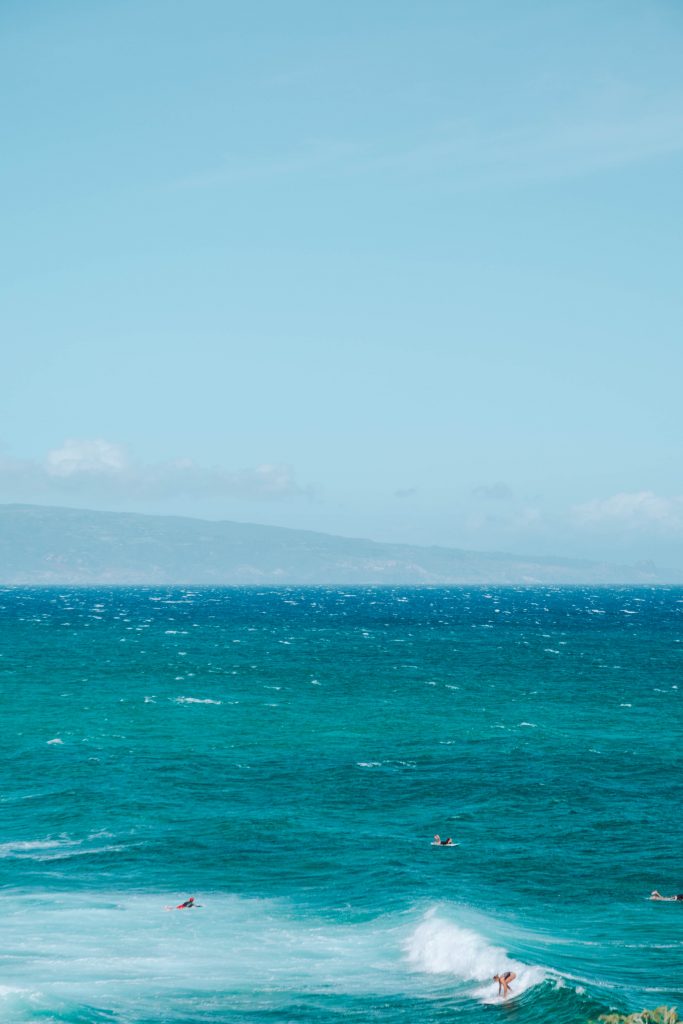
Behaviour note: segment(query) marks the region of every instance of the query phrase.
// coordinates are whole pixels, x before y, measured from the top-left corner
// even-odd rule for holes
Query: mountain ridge
[[[617,565],[607,562],[544,556],[517,556],[502,552],[481,552],[455,548],[390,543],[317,532],[256,524],[126,512],[104,512],[56,506],[0,504],[0,585],[240,585],[259,584],[284,585],[383,584],[403,585],[510,584],[650,584],[683,582],[683,572],[660,570],[651,564]]]

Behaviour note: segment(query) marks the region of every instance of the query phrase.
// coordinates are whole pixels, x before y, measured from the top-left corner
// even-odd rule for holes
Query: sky
[[[683,373],[683,6],[679,0],[348,0],[192,0],[4,0],[0,6],[0,100],[5,139],[0,167],[0,332],[0,501],[232,519],[390,541],[683,567],[682,389]]]

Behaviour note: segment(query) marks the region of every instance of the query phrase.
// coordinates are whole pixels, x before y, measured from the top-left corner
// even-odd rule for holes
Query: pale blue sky
[[[196,0],[5,0],[0,7],[0,92],[5,139],[0,194],[3,233],[0,500],[175,513],[286,525],[389,540],[683,565],[683,483],[681,479],[683,144],[683,6],[673,0],[528,0],[331,2]]]

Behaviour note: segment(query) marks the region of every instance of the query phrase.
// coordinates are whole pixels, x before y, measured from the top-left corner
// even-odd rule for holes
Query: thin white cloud
[[[173,183],[172,188],[190,189],[229,185],[255,181],[333,171],[348,171],[365,165],[371,155],[367,148],[352,142],[331,139],[303,142],[298,148],[263,155],[227,154],[221,166],[192,176]]]
[[[71,496],[118,500],[133,499],[143,500],[173,498],[232,498],[250,500],[273,500],[312,495],[312,488],[300,485],[291,466],[265,463],[255,467],[233,470],[220,466],[204,466],[192,460],[182,459],[146,464],[131,459],[121,445],[102,439],[70,439],[51,451],[41,460],[18,459],[6,456],[0,457],[0,501],[47,499],[58,500]]]
[[[127,469],[128,461],[122,446],[101,439],[91,440],[77,440],[69,439],[60,447],[49,452],[45,460],[45,468],[48,475],[58,477],[68,477],[85,473],[119,473]]]
[[[603,499],[597,499],[575,506],[574,511],[574,520],[579,526],[588,527],[618,526],[635,530],[656,529],[668,532],[683,532],[683,497],[668,497],[658,495],[651,491],[639,491],[637,492],[622,492]]]
[[[174,183],[171,187],[194,188],[229,186],[245,182],[328,173],[345,176],[434,174],[447,177],[452,185],[491,185],[571,178],[683,152],[683,96],[647,96],[597,88],[580,105],[560,118],[549,114],[536,119],[521,117],[509,127],[481,123],[468,115],[428,128],[406,145],[389,142],[381,148],[374,140],[344,139],[303,140],[290,150],[258,154],[233,153],[227,156],[223,165]]]

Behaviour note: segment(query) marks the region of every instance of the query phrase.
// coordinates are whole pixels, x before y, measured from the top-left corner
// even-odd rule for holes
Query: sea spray
[[[457,982],[486,982],[486,986],[477,988],[471,993],[484,1001],[496,1001],[496,986],[492,979],[495,974],[513,971],[517,976],[513,984],[513,994],[519,994],[544,981],[548,975],[544,969],[524,964],[511,957],[503,948],[492,944],[482,935],[466,927],[461,927],[440,915],[438,911],[432,909],[427,912],[407,941],[405,947],[408,959],[414,969],[431,974],[448,974]]]

